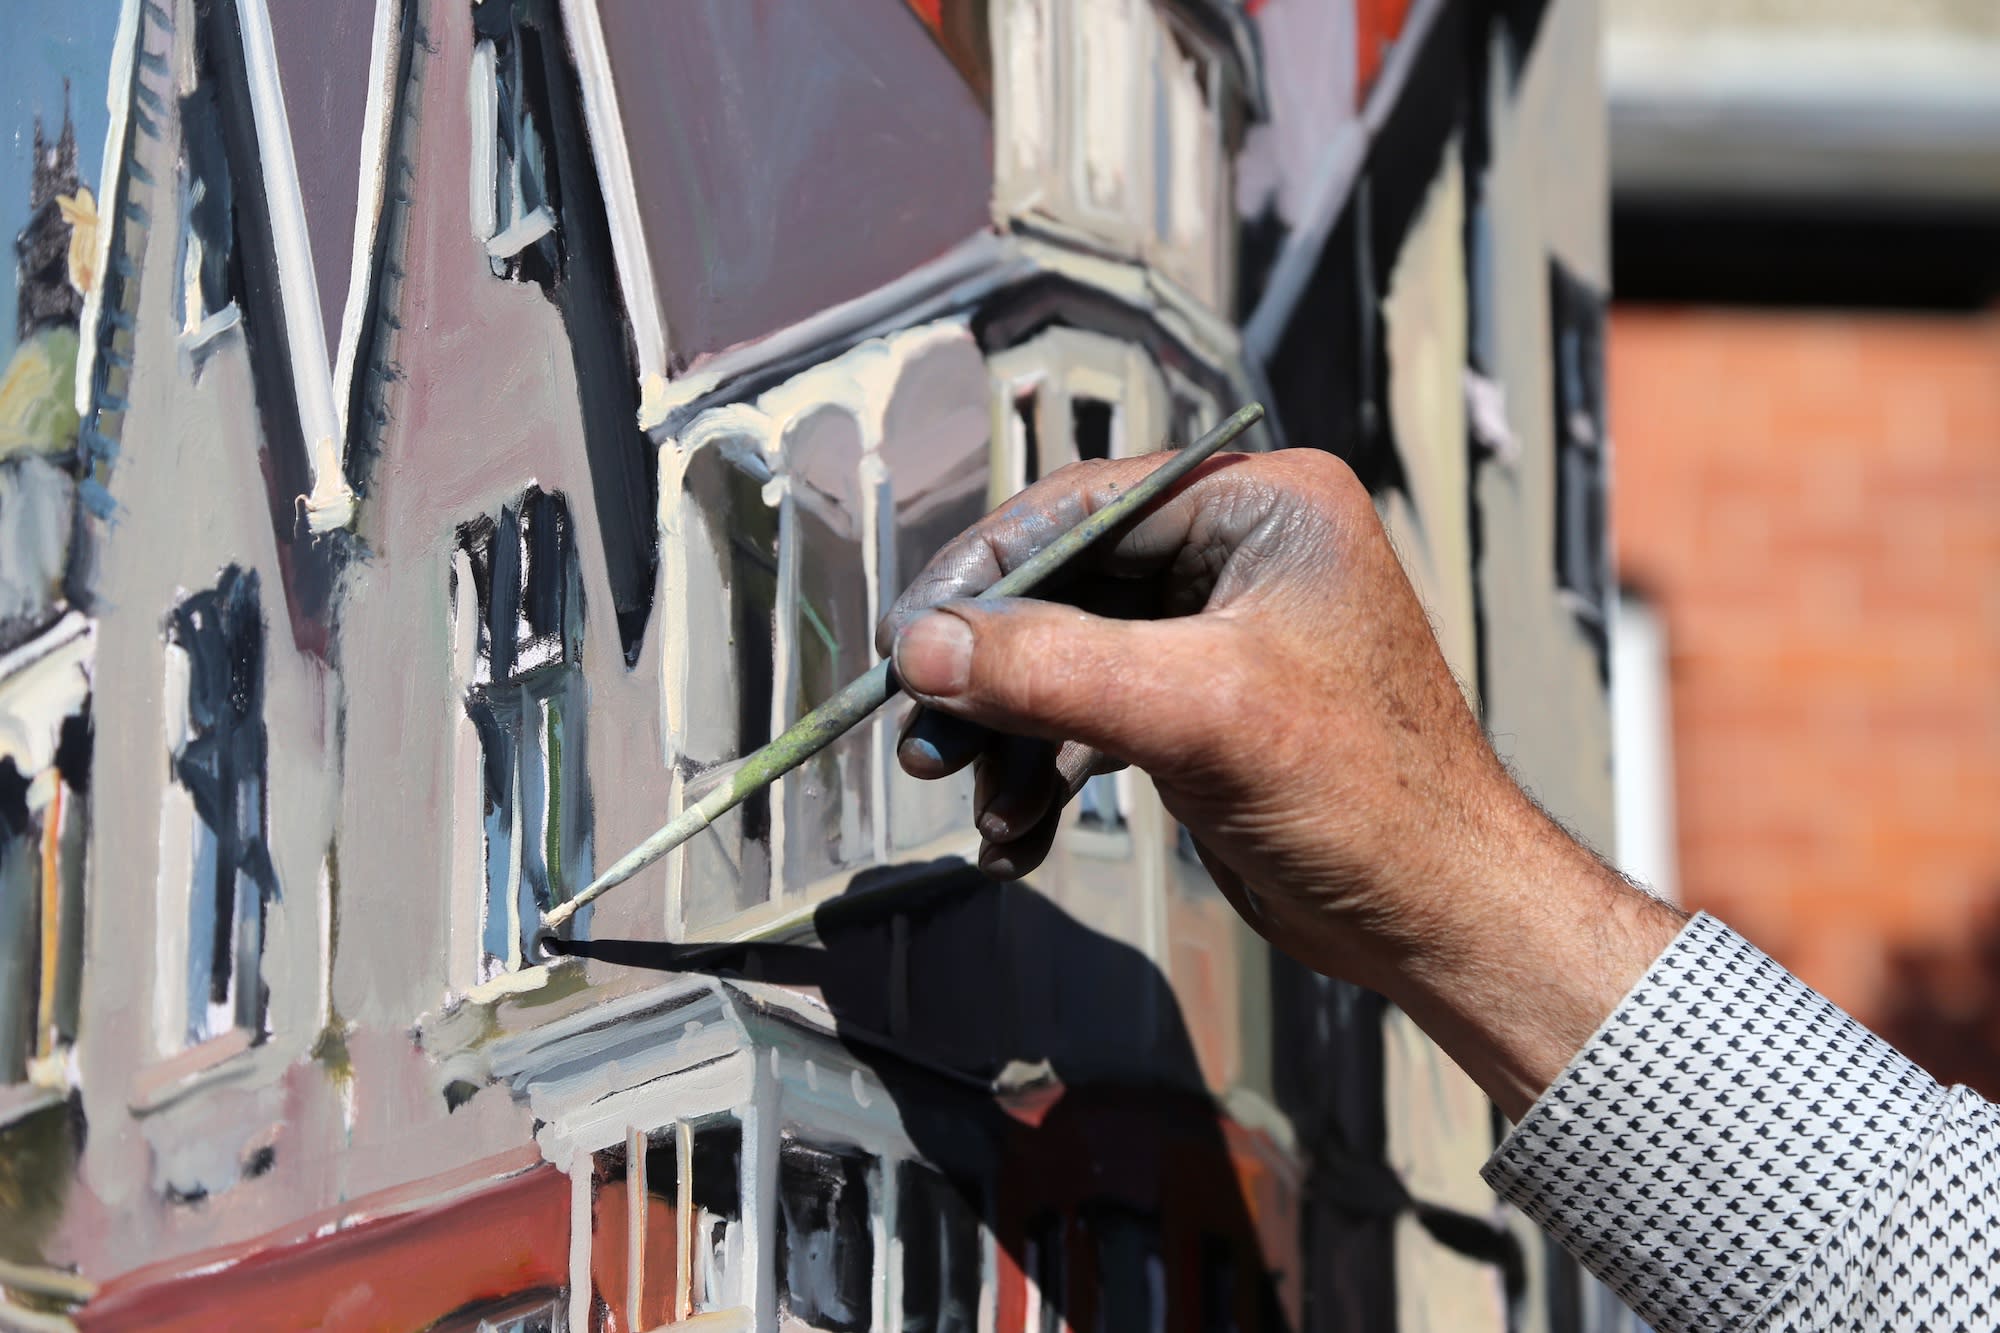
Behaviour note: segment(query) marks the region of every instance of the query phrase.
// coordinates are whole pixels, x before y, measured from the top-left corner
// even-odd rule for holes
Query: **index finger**
[[[1169,450],[1134,458],[1073,463],[1028,487],[940,549],[884,617],[876,633],[877,649],[886,656],[901,628],[921,612],[942,602],[980,594],[1175,457]],[[1162,571],[1183,554],[1194,538],[1210,496],[1203,490],[1221,471],[1250,460],[1244,455],[1218,455],[1203,463],[1133,520],[1076,557],[1075,566],[1129,578]]]

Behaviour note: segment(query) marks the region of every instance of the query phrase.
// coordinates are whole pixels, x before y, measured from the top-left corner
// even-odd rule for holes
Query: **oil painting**
[[[1007,1333],[1107,1330],[1625,1329],[1596,1288],[1477,1180],[1504,1126],[1470,1082],[1378,996],[1303,971],[1240,924],[1140,772],[1091,779],[1040,872],[1003,886],[973,870],[969,782],[918,783],[893,762],[894,705],[566,927],[558,958],[536,948],[539,918],[874,658],[873,625],[937,546],[1009,495],[1067,463],[1183,444],[1248,400],[1269,406],[1253,447],[1330,449],[1369,483],[1468,696],[1536,796],[1585,837],[1609,839],[1602,338],[1606,181],[1592,0],[20,0],[0,20],[10,134],[0,211],[16,255],[0,402],[0,1325],[33,1329],[334,1329],[613,1333],[660,1328]]]

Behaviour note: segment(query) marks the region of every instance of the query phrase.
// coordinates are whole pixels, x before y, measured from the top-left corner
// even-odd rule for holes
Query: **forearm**
[[[1440,915],[1437,938],[1386,975],[1381,988],[1476,1081],[1507,1117],[1518,1120],[1564,1069],[1682,928],[1686,915],[1634,887],[1524,801],[1486,840],[1485,853],[1460,883],[1439,889],[1453,898],[1453,910]]]

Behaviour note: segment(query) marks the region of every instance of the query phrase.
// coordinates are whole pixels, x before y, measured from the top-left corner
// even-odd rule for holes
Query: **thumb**
[[[1221,729],[1215,699],[1218,658],[1212,625],[1197,618],[1144,621],[1107,619],[1064,605],[1027,599],[981,599],[942,603],[903,625],[892,648],[893,669],[905,689],[926,705],[999,731],[1057,741],[1078,741],[1118,760],[1155,772],[1181,770],[1205,757]]]

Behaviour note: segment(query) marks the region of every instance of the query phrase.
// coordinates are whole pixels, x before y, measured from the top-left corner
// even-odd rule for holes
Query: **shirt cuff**
[[[1486,1163],[1482,1175],[1498,1193],[1529,1216],[1656,1329],[1729,1329],[1751,1319],[1781,1294],[1877,1178],[1900,1162],[1946,1095],[1924,1072],[1716,919],[1703,914],[1690,921]]]

